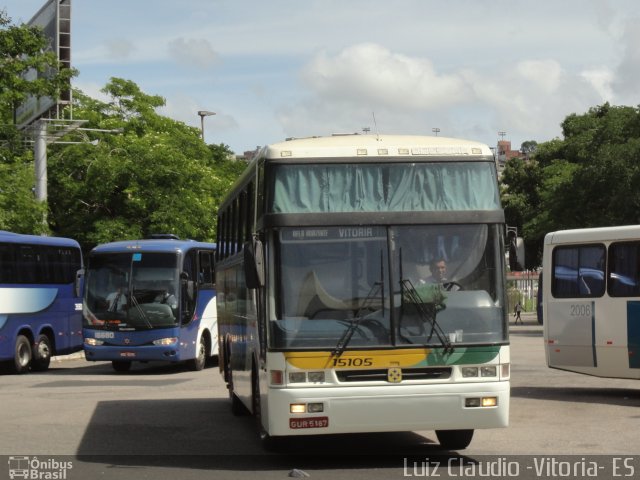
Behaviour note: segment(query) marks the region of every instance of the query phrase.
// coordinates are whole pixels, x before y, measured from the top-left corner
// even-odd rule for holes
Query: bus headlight
[[[288,377],[289,384],[290,383],[302,383],[306,382],[306,373],[304,372],[289,372]]]
[[[497,397],[483,397],[481,406],[484,407],[496,407],[498,403],[498,401]]]
[[[477,377],[478,375],[478,368],[476,367],[462,367],[461,372],[462,372],[462,376],[465,378]]]
[[[465,407],[470,408],[491,407],[495,407],[498,405],[498,401],[497,397],[473,397],[465,399]]]
[[[290,413],[294,414],[307,413],[319,413],[324,411],[324,404],[320,402],[316,403],[310,403],[306,404],[302,403],[298,404],[290,404]]]
[[[484,366],[480,368],[480,375],[483,377],[496,377],[497,375],[497,370],[496,366],[492,365],[493,366]]]
[[[168,338],[157,339],[152,342],[154,345],[159,346],[165,346],[174,345],[177,343],[178,339],[177,337],[166,337]]]
[[[293,372],[288,372],[288,383],[304,383],[308,382],[313,383],[321,383],[325,382],[325,371],[314,371],[310,372],[298,371]]]
[[[325,380],[325,372],[323,371],[314,371],[308,373],[308,381],[314,383],[323,383]]]
[[[92,346],[96,346],[103,345],[105,341],[94,338],[92,338],[86,337],[88,338],[84,338],[84,341],[85,345]]]
[[[290,413],[306,413],[306,404],[290,404]]]

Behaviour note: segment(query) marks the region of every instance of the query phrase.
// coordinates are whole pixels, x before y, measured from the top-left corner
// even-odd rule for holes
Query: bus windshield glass
[[[500,259],[499,227],[495,225],[431,225],[427,226],[382,226],[284,228],[279,231],[277,242],[277,283],[275,320],[270,323],[270,347],[275,348],[333,348],[342,341],[345,330],[350,330],[347,348],[411,345],[441,346],[447,343],[482,344],[506,341],[506,322],[502,303],[503,287],[499,281],[503,266]]]
[[[88,261],[86,280],[84,325],[91,328],[129,331],[173,327],[178,325],[178,302],[177,295],[179,282],[177,264],[177,255],[173,253],[136,253],[103,253],[91,256]]]

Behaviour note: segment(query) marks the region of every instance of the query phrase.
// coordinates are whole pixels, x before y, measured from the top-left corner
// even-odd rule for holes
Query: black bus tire
[[[451,450],[461,450],[466,448],[471,442],[474,432],[473,428],[468,430],[437,430],[436,435],[441,446],[446,449]]]
[[[23,335],[18,335],[16,339],[14,354],[14,369],[15,373],[22,374],[28,372],[32,358],[32,353],[31,344],[28,338]]]
[[[35,343],[35,347],[33,353],[33,357],[31,363],[31,367],[33,371],[46,371],[49,367],[52,354],[52,347],[50,338],[45,334],[40,334]]]
[[[207,344],[204,334],[203,334],[200,339],[196,353],[196,358],[187,361],[188,368],[194,371],[200,371],[204,369],[208,355],[208,351]]]

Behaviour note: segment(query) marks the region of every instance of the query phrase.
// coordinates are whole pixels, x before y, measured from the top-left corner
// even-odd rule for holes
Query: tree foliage
[[[63,88],[67,88],[69,78],[75,74],[74,70],[62,68],[53,52],[46,51],[47,41],[40,28],[26,25],[14,25],[5,10],[0,10],[0,229],[26,233],[47,233],[49,228],[42,221],[46,206],[37,202],[33,194],[34,179],[33,164],[33,156],[23,134],[13,124],[13,112],[16,106],[30,96],[49,96],[56,97]],[[40,74],[35,79],[27,80],[25,75],[32,68]]]
[[[522,143],[521,146],[520,151],[527,156],[529,156],[535,153],[537,149],[537,142],[534,140],[530,140]]]
[[[52,145],[49,155],[49,192],[50,222],[57,235],[75,237],[86,247],[113,240],[142,238],[153,233],[173,233],[183,238],[210,240],[215,238],[215,215],[221,198],[244,167],[244,163],[230,160],[232,153],[226,145],[208,146],[201,141],[199,130],[158,114],[155,109],[165,104],[161,97],[144,94],[134,82],[113,77],[103,90],[110,100],[103,103],[75,91],[75,116],[91,120],[85,127],[104,130],[121,129],[122,133],[96,133],[100,140],[97,146],[85,143],[71,146]]]
[[[634,224],[640,221],[640,192],[636,187],[640,179],[640,108],[625,106],[612,106],[607,103],[590,109],[587,113],[569,115],[562,123],[563,139],[556,139],[538,145],[531,160],[525,166],[518,162],[511,162],[505,169],[503,179],[503,201],[507,223],[518,225],[524,234],[529,268],[540,265],[543,238],[547,232],[563,229]]]
[[[76,73],[74,69],[63,68],[54,52],[47,50],[48,41],[40,27],[24,25],[13,25],[5,10],[0,10],[0,111],[2,115],[2,123],[10,123],[12,112],[16,105],[25,100],[28,95],[57,97],[62,90],[67,88],[71,77]],[[39,73],[36,78],[27,78],[27,73],[32,69]]]

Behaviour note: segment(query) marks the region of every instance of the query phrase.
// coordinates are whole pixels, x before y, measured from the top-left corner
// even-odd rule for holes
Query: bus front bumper
[[[103,345],[99,346],[91,346],[84,344],[85,357],[89,361],[163,361],[176,362],[180,361],[180,357],[179,350],[177,345],[170,346],[160,346],[150,345],[130,347],[124,346],[107,346]]]
[[[270,435],[275,436],[350,433],[501,428],[508,426],[510,391],[509,381],[498,382],[446,384],[438,385],[400,385],[380,387],[318,388],[290,388],[286,389],[270,388],[268,398],[263,396],[263,408],[269,409],[265,427]],[[292,405],[305,405],[322,404],[322,412],[291,414]],[[468,399],[478,399],[496,397],[496,407],[468,406]]]

